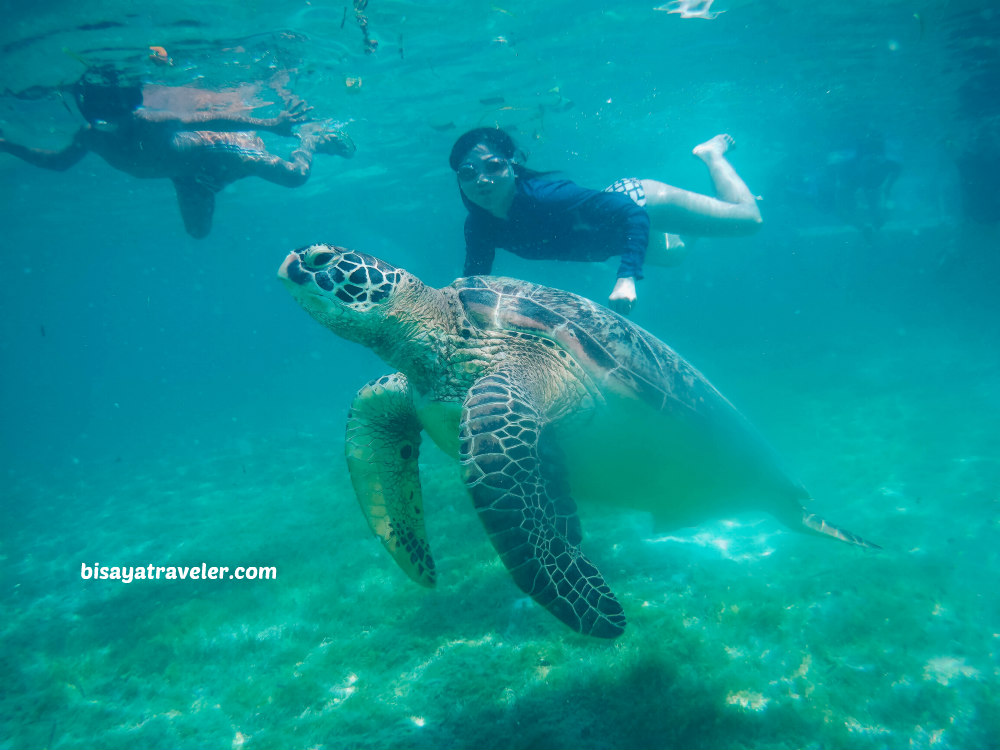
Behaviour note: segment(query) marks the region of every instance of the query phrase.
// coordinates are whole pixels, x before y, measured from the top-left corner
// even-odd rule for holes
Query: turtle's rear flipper
[[[809,531],[828,536],[859,546],[871,549],[882,549],[879,545],[870,542],[844,529],[834,526],[817,515],[803,510],[801,521],[802,526]]]
[[[418,462],[421,428],[414,409],[405,376],[398,373],[370,382],[360,390],[353,401],[347,424],[345,449],[350,475],[358,500],[371,528],[402,569],[416,582],[429,587],[435,586],[435,567],[426,538]]]
[[[623,610],[596,567],[580,550],[581,531],[575,505],[557,469],[558,456],[540,456],[543,426],[532,401],[518,382],[524,379],[502,372],[485,376],[473,385],[463,406],[459,452],[464,478],[481,520],[493,544],[518,586],[572,629],[587,635],[614,639],[623,632],[626,624]]]

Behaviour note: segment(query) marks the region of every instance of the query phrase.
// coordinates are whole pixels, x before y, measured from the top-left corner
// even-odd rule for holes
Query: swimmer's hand
[[[628,315],[631,311],[636,301],[635,280],[631,277],[623,277],[618,279],[614,288],[609,297],[609,307],[622,315]]]
[[[275,125],[274,132],[283,135],[291,135],[293,125],[312,120],[308,113],[314,108],[305,101],[296,97],[290,97],[287,101],[287,108],[280,113],[275,119]]]

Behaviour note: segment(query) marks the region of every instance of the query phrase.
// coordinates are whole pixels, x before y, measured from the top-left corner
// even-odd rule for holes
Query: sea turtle
[[[418,466],[421,430],[458,463],[482,525],[517,585],[573,630],[610,639],[624,632],[624,611],[597,567],[583,553],[575,500],[600,500],[649,511],[660,525],[689,525],[720,514],[754,508],[768,511],[792,528],[828,535],[866,548],[875,546],[803,509],[809,493],[784,473],[771,449],[742,415],[702,375],[664,343],[621,316],[578,295],[514,279],[485,276],[462,278],[439,290],[426,285],[409,272],[374,257],[337,246],[317,244],[289,253],[278,273],[294,296],[315,319],[342,337],[366,345],[399,372],[370,381],[357,394],[350,409],[346,434],[346,457],[354,489],[371,528],[403,570],[420,585],[434,586],[435,566],[426,540]]]

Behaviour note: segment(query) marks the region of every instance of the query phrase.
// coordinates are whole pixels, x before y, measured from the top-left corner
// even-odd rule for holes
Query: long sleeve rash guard
[[[616,255],[622,256],[617,276],[642,279],[642,265],[649,238],[650,224],[647,212],[624,193],[599,191],[583,188],[567,180],[550,180],[538,178],[518,178],[515,193],[506,221],[473,206],[465,222],[466,255],[464,275],[490,274],[496,249],[501,248],[527,259],[549,259],[579,261],[602,261]]]

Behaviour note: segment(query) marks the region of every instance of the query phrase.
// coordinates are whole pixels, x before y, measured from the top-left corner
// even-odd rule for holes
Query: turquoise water
[[[291,84],[323,116],[343,122],[359,148],[353,161],[318,155],[310,182],[294,190],[245,179],[220,194],[211,236],[197,241],[184,234],[169,181],[131,179],[91,155],[67,173],[47,173],[0,154],[2,293],[0,324],[0,504],[0,748],[743,748],[968,748],[1000,745],[998,560],[1000,371],[997,227],[964,218],[956,156],[996,116],[998,13],[977,3],[714,3],[712,21],[654,10],[653,4],[371,1],[366,12],[379,52],[369,55],[350,7],[320,3],[0,3],[0,127],[9,139],[54,148],[66,143],[80,121],[56,100],[12,95],[74,80],[84,60],[111,61],[159,82],[231,84],[294,68]],[[366,529],[343,464],[343,427],[353,391],[387,367],[309,320],[274,278],[288,249],[321,240],[358,247],[441,285],[461,272],[463,212],[446,159],[452,142],[465,128],[497,122],[531,151],[529,164],[597,188],[628,174],[653,177],[699,191],[710,187],[690,148],[719,131],[734,135],[733,163],[761,200],[765,226],[752,238],[700,241],[677,269],[647,269],[634,319],[686,356],[766,434],[830,519],[884,546],[878,554],[791,533],[769,518],[744,516],[663,534],[643,515],[583,507],[584,544],[625,606],[630,627],[613,643],[578,637],[522,595],[496,557],[449,460],[428,446],[422,470],[428,531],[440,574],[436,591],[412,585]],[[874,128],[903,165],[886,226],[868,241],[798,189],[828,158]],[[83,580],[80,566],[192,566],[276,567],[277,580]],[[616,266],[530,262],[501,255],[495,269],[604,300]],[[176,63],[168,70],[145,59],[148,45],[164,45]],[[285,154],[292,140],[268,140]]]

